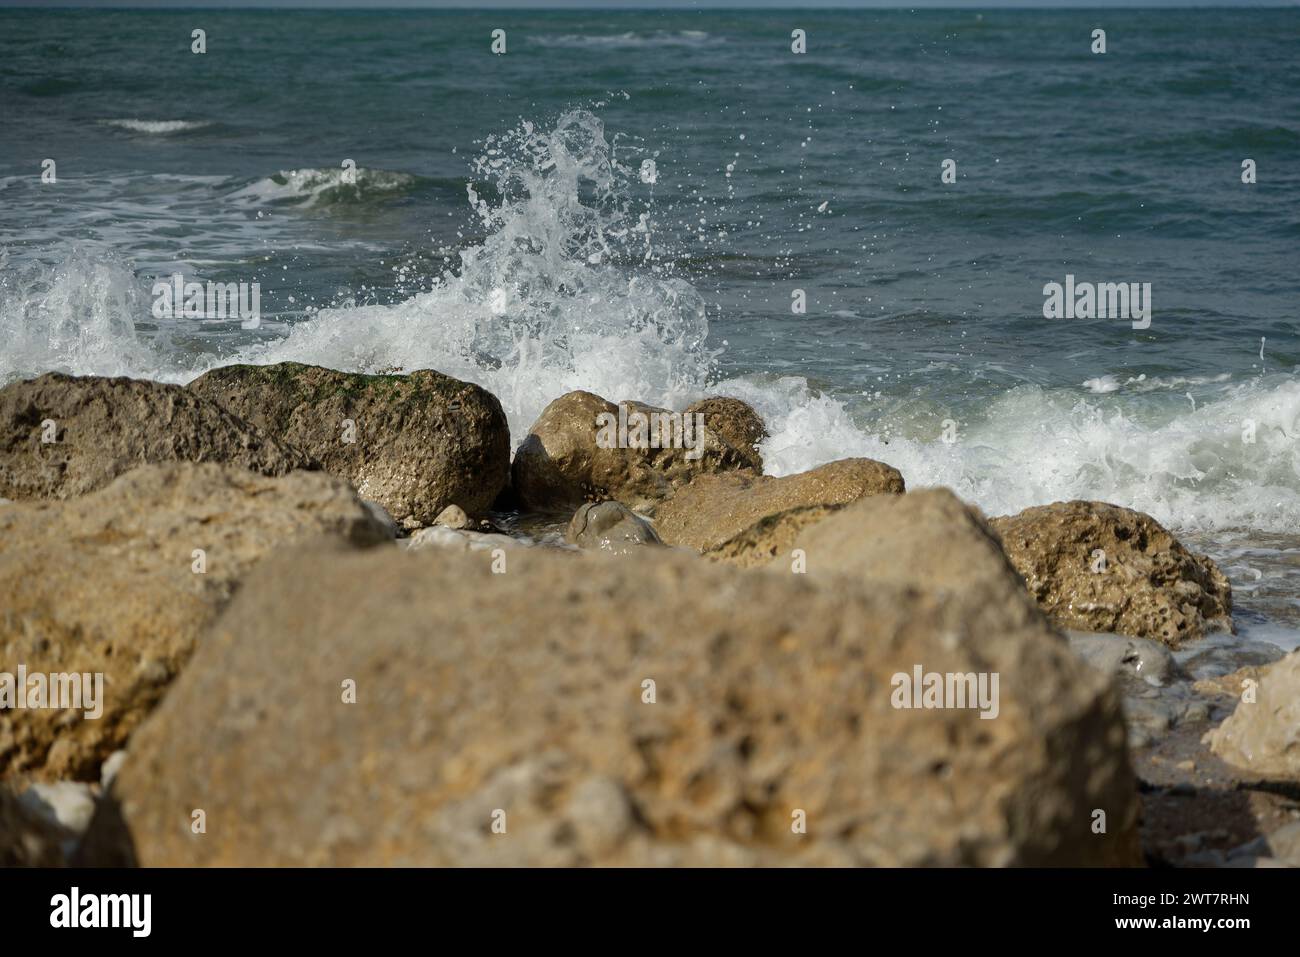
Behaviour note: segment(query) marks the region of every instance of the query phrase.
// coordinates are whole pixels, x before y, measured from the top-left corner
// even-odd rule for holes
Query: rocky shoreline
[[[431,371],[367,376],[289,363],[217,368],[186,386],[52,374],[0,388],[0,865],[925,865],[1300,866],[1300,652],[1232,641],[1232,591],[1222,571],[1147,516],[1111,503],[1063,502],[989,519],[945,489],[911,489],[888,463],[848,458],[784,478],[763,475],[763,419],[741,400],[719,395],[671,412],[576,391],[554,399],[525,436],[511,437],[500,401],[480,387]],[[16,703],[18,667],[31,674],[103,674],[102,714]],[[620,447],[601,440],[597,423],[661,416],[702,422],[688,447]],[[977,687],[998,697],[979,709],[961,693]]]

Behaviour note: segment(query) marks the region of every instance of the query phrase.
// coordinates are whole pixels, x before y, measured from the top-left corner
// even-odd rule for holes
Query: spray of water
[[[910,487],[943,484],[995,515],[1058,499],[1095,498],[1143,509],[1175,529],[1251,528],[1300,534],[1300,382],[1284,371],[1237,383],[1216,380],[1214,395],[1196,404],[1124,403],[1143,393],[1184,390],[1185,382],[1101,377],[1083,388],[1015,388],[971,415],[953,444],[894,428],[888,438],[856,420],[840,397],[812,390],[804,378],[751,376],[716,382],[703,297],[660,256],[651,186],[638,180],[640,153],[610,141],[599,119],[589,111],[572,111],[545,128],[525,123],[485,143],[467,197],[485,235],[429,290],[397,304],[325,308],[279,337],[219,359],[210,351],[184,351],[152,328],[146,282],[118,259],[74,250],[60,265],[11,268],[0,257],[0,381],[50,370],[186,381],[214,364],[294,360],[354,371],[431,368],[480,384],[501,398],[516,443],[548,402],[575,388],[677,408],[711,391],[748,400],[765,417],[771,436],[762,449],[769,474],[788,475],[841,457],[861,455],[888,461],[902,471]]]

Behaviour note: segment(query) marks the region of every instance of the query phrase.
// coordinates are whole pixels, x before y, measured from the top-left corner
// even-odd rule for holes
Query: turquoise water
[[[503,399],[517,441],[547,401],[572,388],[672,405],[718,389],[749,399],[769,422],[768,471],[785,474],[845,455],[871,455],[900,467],[911,487],[946,483],[994,515],[1065,497],[1099,498],[1146,510],[1231,564],[1247,622],[1290,630],[1300,618],[1300,398],[1297,308],[1300,297],[1300,92],[1295,82],[1300,10],[1018,11],[883,12],[0,12],[0,381],[49,369],[187,380],[215,363],[296,359],[355,369],[432,367],[485,384]],[[263,323],[255,330],[228,321],[156,320],[150,312],[152,281],[179,272],[192,279],[260,283]],[[1043,318],[1043,286],[1071,274],[1081,281],[1151,283],[1152,322]],[[207,30],[207,53],[190,53],[192,29]],[[1107,30],[1107,53],[1089,52],[1094,28]],[[790,52],[794,28],[807,31],[808,53]],[[1242,160],[1255,160],[1258,183],[1241,183]],[[57,183],[40,182],[44,159],[56,160]],[[506,55],[489,50],[496,28],[506,30]],[[956,161],[956,182],[941,182],[943,160]]]

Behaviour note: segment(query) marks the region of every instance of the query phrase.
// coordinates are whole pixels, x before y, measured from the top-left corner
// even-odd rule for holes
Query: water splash
[[[704,390],[716,354],[705,346],[708,329],[704,299],[686,280],[676,276],[656,257],[651,202],[640,197],[635,170],[621,162],[599,119],[588,110],[565,112],[550,130],[525,122],[507,133],[488,139],[473,169],[499,200],[494,205],[471,183],[467,197],[487,236],[482,243],[461,251],[459,270],[443,275],[433,289],[399,304],[324,309],[280,341],[242,351],[239,362],[302,361],[361,371],[429,367],[482,384],[501,399],[517,441],[548,402],[569,390],[586,389],[615,399],[634,398],[665,406],[679,406]]]

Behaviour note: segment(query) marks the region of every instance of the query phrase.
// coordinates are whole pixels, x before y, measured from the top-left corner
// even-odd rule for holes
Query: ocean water
[[[898,466],[911,487],[945,484],[994,515],[1064,498],[1095,498],[1145,510],[1221,561],[1235,584],[1242,632],[1292,647],[1300,640],[1300,94],[1300,10],[716,12],[93,12],[0,10],[0,382],[49,370],[187,381],[215,364],[296,360],[365,371],[430,367],[483,384],[503,400],[516,442],[548,401],[575,387],[674,407],[714,391],[736,395],[758,407],[773,433],[763,450],[771,474],[788,474],[840,457],[865,454]],[[152,283],[177,273],[201,281],[259,283],[263,322],[153,318]],[[1044,284],[1077,281],[1151,283],[1149,328],[1119,319],[1044,319]],[[807,54],[791,53],[791,30],[807,31]],[[1090,52],[1093,29],[1107,30],[1107,53]],[[207,53],[191,53],[193,29],[206,30]],[[506,54],[490,52],[494,29],[506,31]],[[1255,160],[1258,182],[1242,183],[1244,159]],[[55,160],[56,183],[41,182],[44,160]]]

